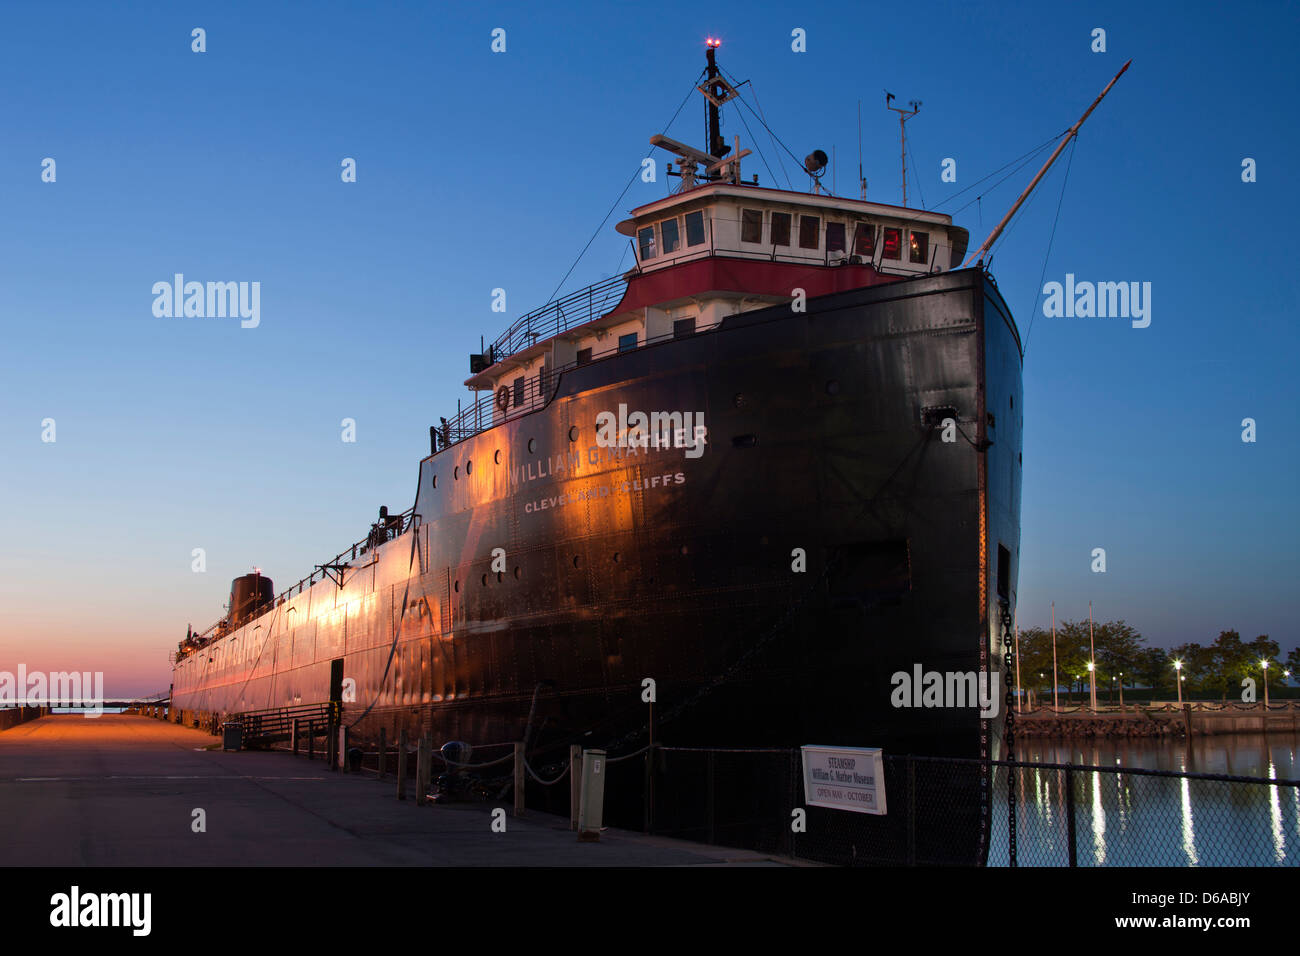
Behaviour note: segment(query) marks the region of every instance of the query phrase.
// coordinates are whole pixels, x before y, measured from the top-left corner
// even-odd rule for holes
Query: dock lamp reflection
[[[1266,659],[1260,661],[1260,663],[1264,673],[1264,686],[1265,700],[1264,702],[1266,710],[1269,705],[1268,684],[1268,669],[1270,662]]]
[[[1176,671],[1176,683],[1178,686],[1178,702],[1180,709],[1182,706],[1182,701],[1181,684],[1183,679],[1181,673],[1183,662],[1180,660],[1173,661],[1173,665]]]

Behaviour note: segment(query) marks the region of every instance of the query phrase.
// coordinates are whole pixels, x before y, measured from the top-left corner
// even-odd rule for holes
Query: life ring
[[[498,407],[503,413],[508,410],[510,402],[510,390],[508,386],[503,386],[497,390],[496,399],[496,403]]]

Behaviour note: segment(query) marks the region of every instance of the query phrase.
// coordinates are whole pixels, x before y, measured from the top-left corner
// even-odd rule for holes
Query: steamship
[[[892,674],[986,672],[1000,667],[1002,625],[1014,613],[1020,534],[1023,349],[1015,321],[982,260],[963,268],[970,235],[945,214],[828,194],[819,181],[825,154],[809,155],[807,193],[742,179],[740,143],[724,143],[719,110],[742,93],[719,69],[712,42],[699,89],[707,101],[707,151],[656,135],[650,143],[673,154],[671,194],[635,208],[616,228],[633,246],[633,268],[523,316],[469,361],[472,404],[432,428],[412,508],[381,515],[366,537],[279,595],[260,572],[235,580],[227,617],[181,643],[173,665],[172,712],[184,723],[334,700],[355,740],[409,732],[475,745],[524,740],[531,766],[566,756],[570,743],[624,754],[653,743],[682,746],[775,747],[827,744],[986,761],[998,756],[1000,720],[982,718],[978,707],[895,707]],[[913,858],[969,863],[986,860],[987,763],[950,787],[934,821],[913,837]],[[863,832],[879,827],[879,846],[894,846],[898,819],[843,813]]]

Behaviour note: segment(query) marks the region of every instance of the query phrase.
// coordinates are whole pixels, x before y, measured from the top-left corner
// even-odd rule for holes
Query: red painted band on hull
[[[793,289],[802,288],[808,298],[899,281],[906,277],[884,276],[869,265],[824,266],[763,260],[710,257],[631,277],[623,298],[611,314],[634,311],[686,298],[720,292],[785,297],[793,297]]]

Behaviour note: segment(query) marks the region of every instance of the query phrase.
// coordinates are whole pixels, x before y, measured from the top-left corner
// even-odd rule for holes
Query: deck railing
[[[398,537],[410,527],[414,511],[413,507],[398,514],[389,514],[387,526],[375,524],[368,535],[342,551],[329,561],[323,563],[309,576],[282,590],[267,604],[249,614],[242,623],[248,623],[309,587],[318,580],[323,580],[327,573],[325,569],[347,565],[381,544]],[[203,647],[220,637],[224,636],[228,618],[222,618],[192,638],[195,643],[193,650]]]
[[[491,346],[492,361],[499,361],[527,348],[538,340],[551,337],[605,315],[615,307],[621,299],[626,288],[626,282],[622,276],[614,276],[555,300],[525,315],[516,321]]]

